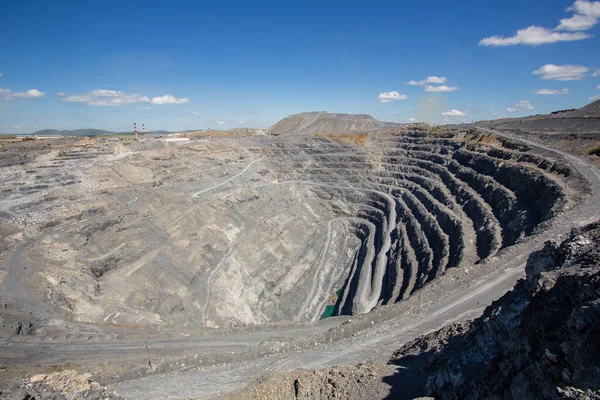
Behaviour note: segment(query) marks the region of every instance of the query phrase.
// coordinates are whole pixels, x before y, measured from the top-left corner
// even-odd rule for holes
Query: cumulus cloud
[[[186,98],[177,98],[174,96],[169,94],[165,94],[167,95],[152,98],[150,101],[151,104],[161,105],[166,104],[188,104],[190,99]]]
[[[0,88],[0,96],[7,100],[11,100],[19,98],[24,99],[34,99],[43,97],[47,94],[36,89],[31,89],[24,92],[13,92],[8,89],[4,89]]]
[[[79,94],[75,94],[67,96],[63,93],[61,100],[63,101],[84,103],[89,106],[110,106],[114,107],[140,103],[149,103],[158,105],[165,104],[185,104],[190,102],[188,98],[179,99],[169,94],[151,99],[147,96],[119,91],[102,89],[98,89],[90,92]]]
[[[567,8],[567,11],[571,11],[575,13],[572,17],[561,19],[559,24],[556,29],[559,30],[575,31],[588,30],[598,23],[600,16],[600,1],[591,2],[584,0],[577,0],[571,7]]]
[[[567,65],[559,66],[551,64],[547,64],[532,72],[535,75],[541,75],[541,79],[550,80],[550,79],[555,80],[565,81],[580,80],[584,79],[589,69],[586,67],[578,65]]]
[[[66,95],[66,93],[64,92],[57,92],[57,94],[56,92],[57,96],[62,97]]]
[[[412,80],[408,82],[406,84],[420,86],[424,86],[428,84],[442,84],[447,82],[447,78],[445,77],[430,76],[425,79],[420,81]]]
[[[485,38],[480,40],[479,45],[496,47],[500,46],[523,45],[537,46],[540,45],[561,42],[576,41],[586,39],[593,36],[580,31],[587,30],[597,24],[600,18],[600,1],[577,0],[572,6],[566,9],[566,11],[575,13],[570,17],[561,19],[559,25],[554,29],[548,29],[540,26],[532,25],[527,28],[518,30],[514,36],[506,37],[497,35]]]
[[[597,88],[600,89],[600,85],[598,85]]]
[[[510,37],[496,36],[488,37],[480,40],[479,45],[496,47],[503,46],[520,45],[518,44],[535,46],[559,42],[570,41],[576,41],[586,39],[591,37],[591,35],[580,32],[569,33],[565,32],[558,32],[537,26],[530,26],[529,28],[523,29],[517,31],[516,35]]]
[[[459,110],[453,109],[450,110],[445,112],[440,113],[442,114],[440,115],[447,116],[452,116],[456,117],[461,116],[463,116],[467,115],[463,112]]]
[[[589,97],[589,100],[598,100],[600,99],[600,95],[596,95],[598,96],[593,96]]]
[[[497,112],[493,111],[491,111],[491,114],[494,116],[498,115],[497,114]]]
[[[443,85],[439,86],[426,86],[425,89],[426,92],[452,92],[458,90],[458,86],[450,86]]]
[[[600,76],[600,69],[596,69],[592,74],[592,77],[596,77]]]
[[[90,92],[81,94],[76,94],[62,97],[60,100],[70,102],[79,102],[84,103],[89,106],[120,106],[138,103],[150,102],[150,99],[146,96],[142,96],[138,94],[127,93],[120,91],[101,89]]]
[[[506,111],[510,113],[518,111],[517,110],[516,108],[512,108],[508,107],[510,108],[506,108]]]
[[[515,107],[522,109],[529,110],[533,110],[534,108],[528,100],[521,100],[515,104]]]
[[[218,126],[219,125],[222,125],[226,123],[223,121],[217,121]]]
[[[404,100],[408,98],[406,95],[398,93],[397,91],[393,91],[389,92],[383,92],[378,95],[377,98],[380,103],[387,103],[398,100]]]
[[[412,118],[408,118],[408,122],[416,122],[417,120],[417,119],[410,117]]]
[[[553,95],[568,94],[570,91],[570,89],[566,88],[562,89],[541,89],[535,92],[536,94],[541,95]]]

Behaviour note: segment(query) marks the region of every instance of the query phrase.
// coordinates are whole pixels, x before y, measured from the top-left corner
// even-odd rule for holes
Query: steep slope
[[[241,400],[295,398],[320,400],[339,398],[354,400],[365,399],[411,399],[425,397],[439,399],[600,399],[600,221],[571,232],[570,237],[559,245],[549,241],[542,250],[531,254],[526,267],[527,278],[519,281],[512,290],[488,307],[481,317],[472,322],[452,324],[432,333],[413,340],[394,353],[388,365],[367,363],[354,366],[338,366],[321,370],[297,370],[290,372],[268,374],[243,389],[217,398],[221,400]]]
[[[543,249],[530,255],[526,268],[527,278],[519,281],[513,290],[486,309],[485,313],[471,324],[455,324],[410,342],[394,354],[391,363],[402,366],[390,381],[399,383],[410,376],[415,382],[415,375],[420,376],[424,385],[424,394],[442,399],[468,399],[485,398],[508,399],[565,398],[600,398],[600,221],[571,232],[571,236],[560,244],[548,241]]]
[[[268,132],[275,135],[294,134],[305,133],[303,134],[322,133],[356,133],[372,131],[399,125],[392,123],[382,122],[367,114],[352,114],[330,113],[322,111],[320,112],[310,112],[291,115],[283,119],[268,129]]]

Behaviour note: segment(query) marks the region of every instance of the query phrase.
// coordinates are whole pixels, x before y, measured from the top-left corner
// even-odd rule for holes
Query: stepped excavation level
[[[8,142],[0,150],[0,326],[1,396],[68,396],[66,387],[83,398],[171,399],[206,398],[411,398],[427,395],[456,399],[473,393],[463,378],[452,379],[454,368],[410,363],[412,357],[431,350],[437,342],[451,343],[450,335],[476,328],[464,323],[485,314],[475,327],[508,311],[491,306],[527,274],[534,297],[540,271],[529,254],[535,251],[557,252],[543,242],[568,240],[553,259],[563,268],[598,268],[598,260],[583,261],[579,254],[597,247],[597,225],[570,233],[600,218],[600,177],[598,156],[586,150],[598,144],[598,131],[586,131],[573,147],[524,131],[531,120],[446,126],[384,123],[370,116],[320,113],[293,114],[265,131],[196,132],[179,141],[73,137]],[[546,395],[598,389],[598,380],[579,378],[574,367],[552,379]],[[507,379],[479,395],[503,397],[518,384]],[[584,338],[572,345],[597,351],[597,339]],[[460,358],[459,347],[447,345],[445,363]],[[562,363],[559,345],[539,352]],[[461,366],[463,376],[477,365],[470,341],[471,366]],[[557,124],[569,119],[568,113],[546,121]],[[586,376],[597,376],[588,364]]]

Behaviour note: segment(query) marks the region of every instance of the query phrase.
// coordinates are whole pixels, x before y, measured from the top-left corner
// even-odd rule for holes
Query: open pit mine
[[[263,136],[229,134],[191,137],[189,141],[168,142],[150,138],[137,141],[95,138],[67,138],[9,143],[0,148],[0,188],[1,320],[0,360],[6,396],[40,393],[57,380],[55,372],[69,369],[90,373],[101,385],[86,385],[81,398],[205,398],[241,389],[266,373],[371,362],[379,374],[391,373],[386,361],[403,344],[458,320],[473,319],[524,276],[528,253],[573,228],[598,219],[600,175],[593,164],[577,156],[483,128],[385,124],[365,115],[345,117],[339,114],[307,113],[286,118]],[[389,395],[379,385],[376,394],[359,387],[342,398],[383,398]],[[307,398],[333,398],[330,392],[301,389]],[[298,377],[292,374],[277,381],[292,391]],[[256,392],[257,398],[280,398],[282,392]],[[402,381],[392,383],[394,398],[402,398]]]

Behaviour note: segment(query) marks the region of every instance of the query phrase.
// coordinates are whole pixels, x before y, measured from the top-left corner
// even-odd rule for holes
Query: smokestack
[[[134,128],[135,140],[138,140],[138,136],[136,123],[134,121]]]

